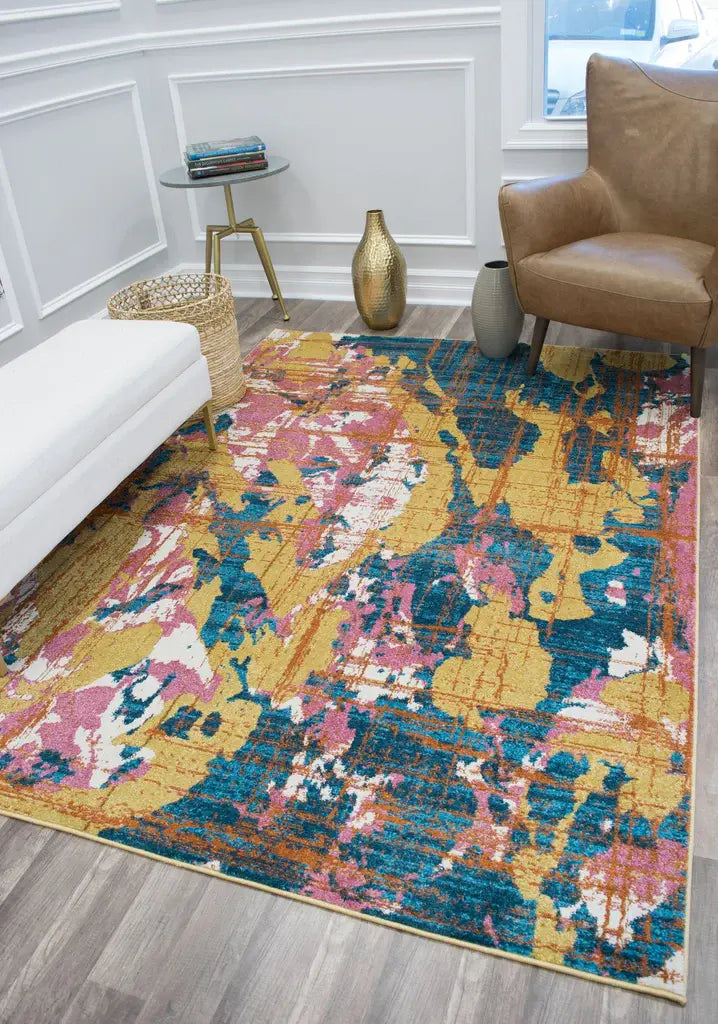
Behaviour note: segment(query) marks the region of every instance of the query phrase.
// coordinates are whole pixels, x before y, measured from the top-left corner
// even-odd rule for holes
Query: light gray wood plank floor
[[[690,942],[689,1005],[684,1009],[663,1001],[411,936],[36,826],[0,817],[0,1021],[10,1024],[312,1024],[644,1024],[708,1024],[718,1017],[718,694],[715,669],[718,652],[718,361],[710,358],[702,423],[702,498],[699,723],[695,847]],[[276,328],[367,333],[352,302],[291,301],[291,321],[285,325],[275,302],[260,299],[238,302],[237,313],[244,352]],[[471,317],[464,307],[410,306],[397,333],[409,336],[471,337]],[[553,325],[549,342],[633,348],[659,347],[646,342]]]

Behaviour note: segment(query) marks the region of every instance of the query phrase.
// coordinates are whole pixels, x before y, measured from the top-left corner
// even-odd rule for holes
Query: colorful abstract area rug
[[[697,423],[689,416],[687,361],[669,356],[547,348],[537,376],[527,379],[524,346],[506,361],[485,360],[470,342],[276,332],[251,355],[245,400],[218,418],[219,450],[211,454],[198,424],[182,429],[18,588],[2,614],[2,649],[11,670],[0,687],[0,810],[461,944],[683,1001],[691,825],[697,526]]]

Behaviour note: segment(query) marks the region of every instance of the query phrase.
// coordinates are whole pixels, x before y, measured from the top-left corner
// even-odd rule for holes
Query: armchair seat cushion
[[[546,318],[586,327],[693,345],[701,342],[712,307],[711,298],[704,285],[704,276],[714,252],[713,246],[687,239],[659,234],[632,232],[616,232],[587,238],[521,259],[515,266],[518,296],[523,308]]]

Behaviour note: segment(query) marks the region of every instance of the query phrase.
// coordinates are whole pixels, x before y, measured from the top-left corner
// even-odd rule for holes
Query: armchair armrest
[[[716,246],[714,253],[708,265],[704,274],[704,282],[706,289],[715,304],[718,299],[718,246]]]
[[[558,178],[545,178],[505,185],[500,191],[499,198],[500,217],[509,260],[512,268],[522,259],[535,253],[544,252],[585,238],[616,231],[617,225],[608,191],[603,181],[595,171],[589,169],[580,174]]]

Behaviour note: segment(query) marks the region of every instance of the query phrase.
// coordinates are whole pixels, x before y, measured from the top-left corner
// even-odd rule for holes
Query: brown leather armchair
[[[699,417],[707,346],[718,343],[718,138],[718,72],[661,68],[593,55],[587,67],[588,169],[579,175],[504,185],[498,202],[514,287],[523,311],[537,316],[527,372],[535,373],[550,320],[661,341],[691,346],[691,413]]]

